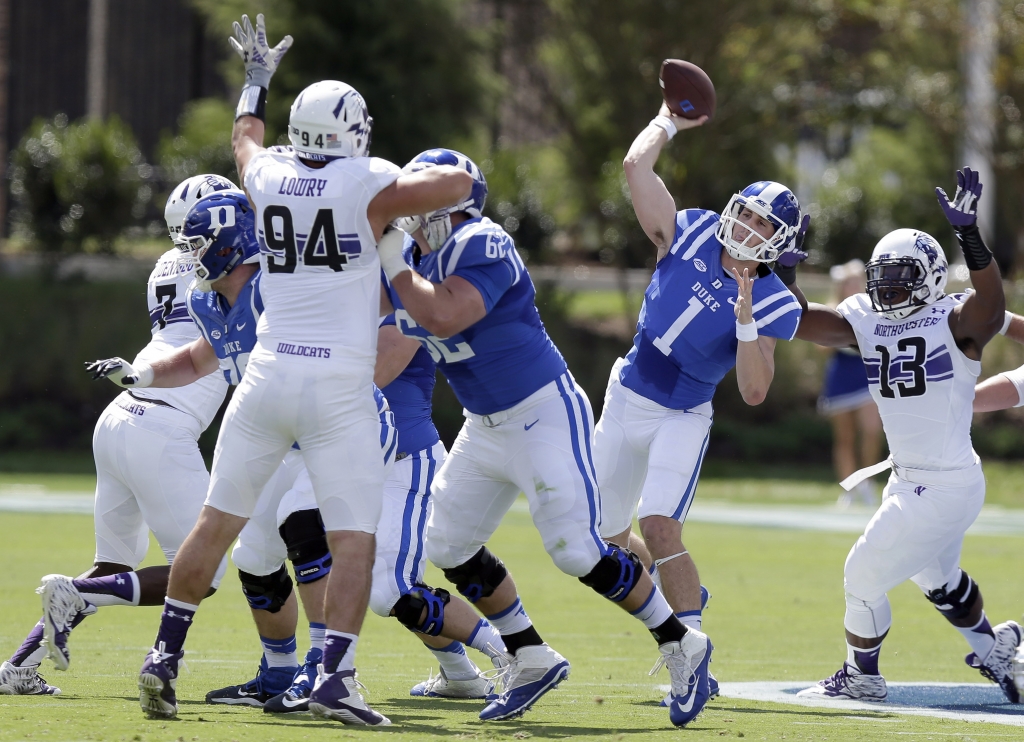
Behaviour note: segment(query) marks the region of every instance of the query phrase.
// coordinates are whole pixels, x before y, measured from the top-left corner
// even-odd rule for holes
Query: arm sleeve
[[[1024,365],[1014,370],[1006,372],[1002,374],[1013,384],[1017,391],[1018,395],[1018,402],[1014,407],[1020,407],[1024,406]]]

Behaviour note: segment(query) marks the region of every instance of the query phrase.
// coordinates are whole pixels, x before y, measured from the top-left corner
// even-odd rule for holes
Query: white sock
[[[446,676],[451,680],[465,680],[477,677],[479,670],[469,659],[463,646],[459,641],[455,641],[443,648],[427,647],[437,659]]]
[[[637,618],[649,629],[654,629],[661,625],[671,617],[673,613],[665,598],[657,588],[652,586],[650,595],[641,607],[629,613]]]
[[[327,629],[326,628],[323,664],[325,672],[330,673],[355,669],[354,660],[358,639],[358,635]]]
[[[293,668],[298,666],[296,637],[293,635],[285,639],[271,639],[260,637],[268,667],[273,668],[283,667]]]
[[[702,614],[700,610],[694,611],[685,611],[675,613],[676,617],[687,627],[702,631]]]
[[[660,574],[657,563],[653,563],[648,571],[655,585],[659,590],[659,591],[663,591],[663,587]]]
[[[326,628],[325,624],[312,622],[309,625],[309,630],[310,644],[311,648],[314,648],[322,650],[323,652]]]
[[[505,644],[500,634],[495,627],[488,623],[485,619],[481,619],[476,626],[468,639],[467,644],[471,647],[483,653],[492,658],[506,652]]]
[[[487,616],[488,621],[502,634],[506,635],[513,634],[523,631],[531,627],[532,623],[525,611],[520,600],[517,595],[515,602],[505,610],[493,615]]]

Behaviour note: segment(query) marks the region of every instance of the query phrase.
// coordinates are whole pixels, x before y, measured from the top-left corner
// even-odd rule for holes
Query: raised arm
[[[92,374],[93,380],[105,378],[124,388],[171,388],[185,386],[216,371],[219,364],[214,348],[201,336],[190,344],[177,349],[171,353],[150,363],[142,362],[134,366],[121,358],[113,358],[86,363],[86,371]]]
[[[1012,371],[997,375],[985,380],[976,386],[973,407],[973,412],[988,412],[1002,410],[1021,405],[1021,391],[1024,387],[1024,367]]]
[[[263,14],[258,14],[255,30],[247,15],[243,15],[241,25],[237,21],[233,25],[234,36],[229,38],[229,42],[242,59],[245,66],[245,81],[236,110],[236,118],[232,133],[232,146],[240,181],[244,185],[245,170],[248,163],[263,147],[266,97],[270,81],[282,58],[292,44],[292,37],[288,34],[272,49],[268,45]]]
[[[460,202],[469,195],[473,184],[473,177],[464,170],[448,165],[440,165],[402,175],[390,185],[379,192],[370,203],[367,210],[367,216],[376,239],[380,240],[388,224],[399,217],[426,214]]]
[[[421,346],[418,340],[404,336],[395,325],[384,325],[379,328],[377,346],[377,357],[374,376],[374,382],[377,387],[382,389],[396,379],[406,368]]]
[[[748,269],[744,269],[742,276],[734,267],[732,272],[739,289],[734,311],[737,321],[737,335],[738,339],[736,368],[738,386],[742,397],[748,405],[757,405],[764,401],[774,376],[774,352],[776,341],[775,337],[758,336],[753,317],[752,292],[754,278],[750,277]],[[740,336],[740,327],[746,328],[747,336]]]
[[[976,171],[966,167],[957,173],[958,187],[953,199],[949,200],[942,188],[936,188],[936,194],[947,219],[953,227],[965,259],[975,291],[951,313],[949,321],[951,330],[958,347],[971,359],[980,360],[983,348],[1002,327],[1005,319],[1005,299],[999,270],[977,227],[977,204],[984,189]]]
[[[664,145],[679,131],[700,126],[706,121],[707,116],[692,120],[673,115],[663,102],[658,115],[634,140],[623,162],[624,169],[637,219],[647,235],[657,248],[657,257],[660,261],[670,248],[675,232],[676,204],[661,178],[654,172],[654,166]]]

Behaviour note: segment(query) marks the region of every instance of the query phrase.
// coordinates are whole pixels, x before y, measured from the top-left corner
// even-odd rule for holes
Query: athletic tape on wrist
[[[666,134],[668,139],[670,140],[674,137],[678,130],[670,118],[660,115],[652,119],[649,125],[662,129]]]
[[[955,233],[965,259],[965,263],[970,271],[978,271],[984,269],[991,262],[993,257],[992,253],[985,244],[977,225],[973,224],[955,229]]]
[[[135,375],[138,380],[135,384],[131,385],[134,388],[142,388],[149,387],[152,383],[154,379],[154,371],[152,366],[147,363],[140,363],[135,368]]]
[[[381,267],[390,282],[401,273],[412,269],[403,256],[404,232],[389,225],[377,246]]]
[[[256,85],[249,84],[243,87],[236,109],[235,121],[243,116],[253,116],[265,122],[265,113],[267,92],[266,88]]]
[[[758,333],[756,323],[752,322],[747,324],[741,324],[739,320],[736,320],[736,336],[738,340],[746,342],[755,341],[758,339]]]
[[[1005,311],[1005,317],[1004,322],[998,334],[1005,335],[1008,331],[1014,315],[1009,311]]]

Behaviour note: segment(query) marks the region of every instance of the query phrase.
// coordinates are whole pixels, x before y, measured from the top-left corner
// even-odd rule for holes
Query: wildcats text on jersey
[[[300,356],[314,358],[323,358],[327,359],[331,357],[331,353],[330,348],[313,346],[299,345],[290,343],[281,342],[277,344],[276,352],[296,356]]]

